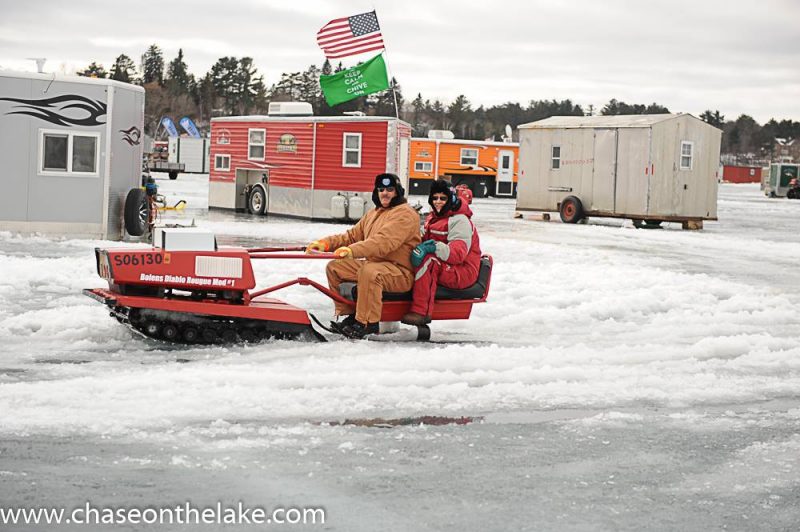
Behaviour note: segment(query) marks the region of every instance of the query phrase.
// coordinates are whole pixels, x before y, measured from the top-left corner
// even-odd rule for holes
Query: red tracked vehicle
[[[211,343],[254,342],[266,338],[292,338],[325,341],[325,337],[315,330],[308,311],[266,295],[292,285],[312,286],[333,300],[352,303],[357,296],[354,283],[343,283],[339,294],[308,278],[301,277],[257,291],[251,260],[265,259],[329,260],[335,258],[332,253],[304,254],[302,248],[263,248],[217,247],[212,234],[193,231],[172,231],[164,229],[156,233],[154,240],[159,244],[151,248],[95,249],[98,274],[108,281],[108,288],[84,289],[85,294],[107,305],[115,318],[146,336],[157,339],[185,343]],[[469,319],[473,304],[486,301],[491,278],[492,258],[483,256],[479,278],[475,285],[463,290],[438,289],[432,320]],[[381,322],[397,322],[410,309],[409,293],[385,293]],[[412,337],[406,336],[397,339],[427,340],[430,336],[430,328],[421,325]]]

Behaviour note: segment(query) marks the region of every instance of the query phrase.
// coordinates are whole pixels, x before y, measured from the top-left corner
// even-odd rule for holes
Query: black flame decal
[[[46,121],[56,125],[66,126],[70,125],[87,126],[105,125],[105,120],[101,121],[100,117],[106,116],[107,108],[105,103],[78,95],[72,94],[37,100],[30,100],[15,98],[0,98],[0,101],[10,101],[21,105],[14,106],[16,110],[8,111],[7,115],[19,114],[32,116]],[[64,112],[74,109],[87,113],[85,117],[69,116]]]
[[[123,140],[132,146],[135,145],[139,145],[141,137],[141,131],[137,126],[133,126],[126,130],[119,130],[119,132],[123,134]]]

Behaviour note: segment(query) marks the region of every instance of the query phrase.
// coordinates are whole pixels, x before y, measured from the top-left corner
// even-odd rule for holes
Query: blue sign
[[[187,133],[192,137],[196,138],[200,138],[201,136],[197,128],[192,120],[187,116],[186,116],[178,120],[180,124]]]
[[[180,136],[175,125],[171,118],[167,116],[163,116],[161,120],[161,124],[167,132],[169,137],[175,137]]]

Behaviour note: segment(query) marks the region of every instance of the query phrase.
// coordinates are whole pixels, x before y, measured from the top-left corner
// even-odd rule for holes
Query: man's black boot
[[[353,324],[342,327],[341,334],[349,338],[356,339],[361,339],[370,334],[377,334],[379,331],[379,323],[370,323],[365,325],[355,320]]]

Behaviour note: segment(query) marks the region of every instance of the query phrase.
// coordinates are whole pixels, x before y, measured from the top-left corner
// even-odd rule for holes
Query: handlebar
[[[337,257],[332,253],[312,253],[308,254],[304,253],[254,253],[250,252],[250,259],[336,259]]]

